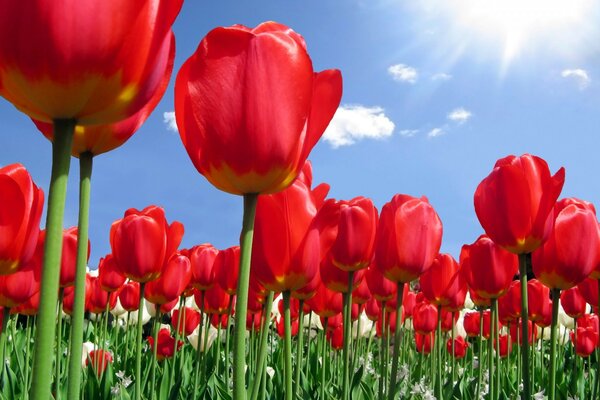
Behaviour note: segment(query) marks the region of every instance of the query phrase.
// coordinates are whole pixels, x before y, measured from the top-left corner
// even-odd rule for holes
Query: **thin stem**
[[[85,303],[85,280],[88,249],[89,214],[93,157],[91,153],[87,152],[80,155],[79,159],[80,165],[79,200],[78,235],[76,268],[74,300],[71,321],[70,345],[67,400],[76,400],[80,398],[81,371],[81,363],[83,340],[83,323]]]
[[[239,278],[238,280],[237,291],[236,319],[234,327],[234,333],[233,356],[234,363],[233,367],[233,398],[237,400],[246,400],[245,373],[245,355],[246,351],[245,334],[245,327],[247,311],[249,283],[250,267],[256,206],[258,198],[258,194],[246,194],[244,197],[244,204],[243,223],[241,237],[241,248]]]
[[[152,358],[151,373],[150,400],[152,400],[155,398],[156,378],[156,371],[158,360],[157,362],[158,340],[159,322],[161,317],[160,306],[155,304],[155,314],[153,326],[153,345],[152,352],[153,356]],[[167,366],[165,364],[165,369],[164,373],[168,373],[166,370]]]
[[[255,400],[258,398],[259,390],[261,383],[264,378],[263,370],[266,370],[266,364],[268,340],[270,316],[271,312],[274,294],[273,292],[269,291],[263,309],[263,313],[261,321],[261,330],[259,347],[256,373],[257,377],[252,383],[251,388],[251,394],[250,399]]]
[[[442,399],[442,390],[443,386],[442,375],[442,355],[441,350],[442,334],[441,330],[442,316],[442,308],[438,304],[438,319],[436,332],[435,345],[437,361],[437,384],[435,385],[436,395],[437,399]]]
[[[304,326],[303,327],[304,312],[303,308],[304,304],[304,300],[299,300],[299,321],[297,342],[296,355],[296,362],[295,377],[293,397],[295,399],[297,398],[300,386],[300,373],[303,366],[302,362],[303,360],[303,342],[304,334],[303,330]]]
[[[593,384],[592,397],[592,398],[596,398],[596,397],[598,393],[598,387],[600,383],[600,360],[598,360],[598,351],[596,348],[596,372]],[[598,309],[597,313],[600,313],[600,295],[598,297]],[[599,294],[600,294],[600,279],[597,282]],[[577,328],[577,326],[575,326],[575,331]]]
[[[55,376],[55,380],[54,382],[55,386],[54,390],[55,394],[55,399],[60,400],[61,396],[60,387],[61,389],[61,379],[62,339],[62,306],[64,294],[64,290],[60,287],[59,293],[59,297],[57,309],[57,326],[56,343]]]
[[[4,368],[6,368],[6,362],[5,358],[6,350],[6,342],[8,334],[7,332],[7,328],[10,315],[9,314],[10,308],[4,306],[3,310],[2,323],[0,334],[0,363],[1,361],[0,370],[0,378],[4,373]]]
[[[325,383],[326,369],[329,360],[326,360],[326,356],[327,344],[326,335],[328,322],[328,318],[324,318],[323,330],[321,339],[321,358],[322,362],[321,369],[321,378],[320,387],[321,391],[319,399],[325,400]]]
[[[556,360],[556,338],[558,314],[560,297],[560,289],[553,288],[555,289],[551,289],[552,305],[551,339],[550,366],[550,380],[548,398],[550,400],[554,400],[555,396]]]
[[[384,384],[386,377],[384,365],[385,361],[385,342],[384,338],[386,329],[386,302],[381,302],[381,308],[382,312],[381,319],[382,324],[381,327],[380,350],[379,351],[379,386],[378,399],[384,399]]]
[[[477,390],[477,394],[476,399],[479,399],[480,397],[482,382],[482,375],[483,377],[482,371],[483,367],[482,354],[482,349],[483,345],[482,342],[484,323],[483,313],[483,309],[479,311],[480,317],[480,327],[478,339],[478,375]]]
[[[74,130],[76,124],[75,120],[54,120],[54,140],[52,146],[52,169],[48,199],[48,206],[46,222],[46,236],[44,246],[44,251],[39,308],[37,323],[33,369],[33,375],[30,396],[34,399],[47,399],[51,397],[53,343],[56,325],[56,308],[58,293],[63,235],[63,220],[70,163],[70,153]]]
[[[456,380],[455,361],[455,331],[454,327],[452,327],[451,338],[451,353],[452,361],[451,359],[452,379],[452,383],[454,386],[454,381]],[[456,312],[452,311],[452,320],[454,323],[455,319],[455,313]]]
[[[399,355],[399,348],[401,333],[402,301],[403,297],[404,283],[398,281],[397,286],[396,309],[396,316],[394,338],[394,343],[392,361],[392,367],[390,379],[390,383],[388,393],[388,399],[393,400],[395,396],[397,380],[398,365]]]
[[[292,374],[291,335],[291,323],[290,300],[290,292],[289,290],[282,293],[284,306],[284,381],[285,385],[284,394],[286,400],[291,400],[293,395],[292,388]]]
[[[198,327],[198,337],[196,351],[196,365],[194,382],[193,391],[194,394],[198,393],[199,378],[200,374],[201,364],[201,359],[205,357],[203,357],[203,351],[206,352],[206,348],[201,345],[201,340],[203,340],[205,335],[203,335],[203,324],[205,316],[204,311],[204,298],[205,292],[203,289],[200,293],[200,300],[201,298],[200,307],[200,321]]]
[[[135,390],[135,400],[141,400],[141,380],[142,376],[141,363],[142,333],[143,317],[143,311],[144,303],[143,305],[145,285],[143,281],[140,285],[140,293],[138,309],[137,334],[136,332],[136,349]]]
[[[493,346],[494,332],[493,333],[494,325],[494,310],[493,303],[495,299],[492,299],[491,311],[490,322],[490,333],[488,341],[488,387],[489,398],[492,399],[494,398],[495,391],[494,370],[494,362],[493,364],[494,356]]]
[[[495,389],[494,398],[499,398],[501,373],[500,368],[501,367],[500,362],[499,339],[499,327],[498,304],[498,299],[491,299],[492,313],[494,327],[491,333],[493,335],[495,344],[495,368],[496,380],[494,388]]]
[[[343,309],[344,328],[343,337],[343,370],[342,393],[342,400],[349,400],[350,388],[350,384],[349,380],[350,372],[350,358],[351,336],[351,325],[352,295],[352,291],[354,276],[354,272],[350,271],[348,274],[348,289],[346,293],[343,293],[344,308]]]
[[[529,399],[530,397],[530,380],[529,347],[528,316],[527,281],[527,266],[531,259],[531,253],[519,254],[519,263],[520,279],[521,295],[522,335],[523,339],[521,344],[522,360],[522,373],[523,385],[522,398]]]
[[[180,337],[180,328],[186,329],[184,325],[186,311],[185,304],[185,295],[180,296],[178,318],[176,323],[175,340],[173,348],[173,355],[170,373],[169,378],[169,387],[172,388],[175,377],[176,362],[179,360],[180,362],[183,357],[183,351],[179,358],[177,358],[178,348],[178,344]]]

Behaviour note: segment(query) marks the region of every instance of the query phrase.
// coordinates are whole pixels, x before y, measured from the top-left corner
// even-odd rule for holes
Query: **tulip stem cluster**
[[[531,253],[519,254],[519,267],[521,296],[521,314],[524,318],[521,318],[522,341],[521,346],[522,365],[521,370],[522,370],[523,388],[522,397],[526,399],[530,399],[530,373],[529,350],[529,346],[528,339],[529,335],[528,318],[528,302],[527,279],[527,270],[531,260]]]

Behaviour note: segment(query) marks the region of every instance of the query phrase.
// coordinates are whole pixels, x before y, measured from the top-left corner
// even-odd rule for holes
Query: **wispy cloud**
[[[399,131],[399,134],[404,137],[412,137],[419,133],[419,130],[417,129],[407,129]]]
[[[583,90],[589,86],[591,79],[587,71],[580,68],[574,69],[566,69],[561,72],[561,76],[564,78],[574,79],[577,83],[580,90]]]
[[[452,75],[442,72],[431,75],[431,80],[434,81],[448,81],[448,80],[452,79]]]
[[[395,125],[385,114],[384,109],[378,106],[368,107],[361,105],[342,105],[338,109],[323,136],[324,140],[330,143],[333,148],[351,145],[362,139],[380,139],[390,137],[394,131]]]
[[[435,128],[429,131],[427,135],[428,138],[433,138],[438,137],[445,134],[447,132],[443,129],[438,127],[439,128]]]
[[[394,80],[400,82],[405,82],[413,84],[418,80],[418,72],[416,68],[409,66],[405,64],[396,64],[389,67],[387,71]]]
[[[175,113],[176,112],[173,111],[169,112],[164,112],[163,115],[163,121],[167,127],[167,129],[174,132],[178,132],[178,130],[175,117]]]
[[[462,124],[466,122],[472,117],[472,113],[464,108],[460,107],[453,110],[447,115],[447,119],[451,121],[455,122],[459,124]]]

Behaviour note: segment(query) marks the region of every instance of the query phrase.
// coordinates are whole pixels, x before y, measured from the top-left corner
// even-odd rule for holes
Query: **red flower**
[[[539,157],[526,154],[519,157],[509,156],[498,160],[492,172],[477,187],[474,198],[475,210],[478,218],[487,235],[498,245],[515,254],[529,253],[538,248],[550,236],[554,219],[551,211],[563,187],[565,170],[561,168],[555,175],[551,177],[547,163]]]
[[[600,227],[596,217],[595,210],[591,204],[575,199],[563,199],[554,206],[554,228],[548,240],[532,254],[532,260],[533,272],[540,281],[550,288],[569,289],[584,280],[600,262]]]
[[[89,285],[89,311],[93,313],[98,314],[106,312],[108,305],[108,310],[111,310],[115,307],[117,298],[117,292],[110,293],[102,289],[100,281],[98,277],[90,277],[89,280],[86,280],[86,289]]]
[[[527,282],[528,302],[528,307],[529,319],[534,322],[543,321],[547,315],[551,313],[550,292],[549,288],[544,285],[539,281],[535,279],[532,279]]]
[[[139,306],[140,294],[140,286],[138,282],[131,281],[123,285],[123,286],[119,293],[118,297],[122,307],[129,312],[132,312],[137,310]]]
[[[103,349],[97,349],[89,352],[88,357],[86,360],[86,366],[91,364],[99,378],[103,374],[106,368],[109,364],[113,362],[113,358],[112,354],[108,351]]]
[[[581,294],[584,298],[588,304],[592,305],[593,307],[597,307],[599,302],[598,295],[598,280],[591,278],[587,278],[581,282],[577,287],[579,288]]]
[[[381,310],[377,300],[375,298],[371,298],[366,304],[365,309],[365,313],[366,315],[370,320],[375,322],[378,321],[381,314]]]
[[[197,246],[195,246],[186,252],[187,255],[191,263],[191,270],[192,274],[191,285],[200,290],[206,290],[210,288],[214,285],[214,268],[215,260],[219,251],[210,244],[204,244]]]
[[[349,289],[349,272],[342,270],[335,266],[330,254],[326,259],[322,261],[320,269],[320,275],[322,283],[331,290],[341,293],[347,293]],[[352,292],[361,282],[364,275],[364,270],[356,271],[353,276],[352,286],[350,289]]]
[[[427,333],[423,334],[421,333],[415,332],[415,338],[416,350],[420,353],[425,355],[430,354],[434,344],[435,338],[433,333]]]
[[[126,278],[122,273],[113,256],[110,254],[103,258],[100,259],[98,268],[99,270],[99,276],[101,287],[105,290],[109,292],[115,291],[119,289],[125,284]]]
[[[425,296],[432,304],[445,307],[450,306],[454,309],[461,308],[465,298],[467,289],[466,283],[463,278],[460,272],[459,265],[450,254],[439,254],[435,259],[430,267],[420,276],[419,281],[422,292]]]
[[[494,341],[494,348],[500,347],[499,348],[499,354],[501,358],[505,358],[506,357],[512,352],[513,342],[511,339],[509,335],[505,334],[503,335],[499,335],[499,347]],[[510,343],[510,347],[509,349],[509,345]]]
[[[192,273],[189,259],[185,256],[178,253],[175,253],[168,262],[158,279],[148,282],[145,287],[144,297],[149,301],[154,304],[160,305],[168,303],[179,298],[183,293],[190,281]]]
[[[41,264],[30,262],[23,266],[18,270],[8,275],[0,275],[0,306],[11,308],[27,301],[29,298],[40,290],[41,272]]]
[[[363,279],[357,286],[352,293],[352,303],[354,304],[363,305],[372,297],[365,279]]]
[[[310,282],[314,277],[319,266],[320,259],[318,231],[311,225],[329,190],[329,185],[322,184],[311,190],[312,180],[312,167],[308,161],[300,174],[293,184],[286,189],[276,194],[260,196],[257,205],[254,233],[252,257],[252,274],[256,274],[256,278],[268,289],[275,292],[292,291],[300,289]]]
[[[413,313],[413,326],[416,332],[424,334],[427,333],[434,332],[437,326],[438,312],[436,306],[431,304],[427,301],[423,301],[415,305]]]
[[[219,286],[230,295],[235,295],[236,293],[239,274],[240,258],[240,246],[232,246],[232,247],[219,251],[219,252],[215,259],[213,268],[214,270],[214,277]]]
[[[157,337],[156,352],[157,350],[157,360],[161,361],[167,358],[171,358],[174,354],[175,340],[171,335],[170,331],[166,327],[159,330]],[[152,351],[154,350],[154,339],[151,335],[147,339],[149,344]],[[178,341],[177,346],[177,350],[183,345],[183,341]]]
[[[591,327],[577,327],[577,336],[575,342],[575,336],[573,332],[571,332],[571,341],[574,343],[576,354],[582,357],[588,357],[596,348],[598,346],[599,338],[598,330]]]
[[[124,218],[113,223],[110,234],[110,240],[113,256],[124,274],[130,279],[139,282],[148,282],[159,277],[164,267],[178,247],[182,238],[184,229],[182,224],[177,221],[168,226],[162,207],[150,206],[141,211],[130,209],[125,212]]]
[[[560,302],[566,314],[572,318],[576,319],[581,317],[585,313],[586,309],[586,302],[580,291],[580,290],[577,286],[563,291],[562,290],[560,298]]]
[[[182,5],[182,0],[134,0],[123,3],[83,1],[64,1],[38,0],[29,4],[2,0],[0,4],[0,37],[18,39],[5,41],[0,48],[2,63],[0,70],[0,93],[28,116],[48,123],[55,119],[74,119],[85,125],[115,122],[129,117],[142,108],[162,85],[174,44],[171,27]],[[25,20],[30,22],[26,30],[21,22]],[[66,26],[63,21],[71,21]]]
[[[407,283],[417,278],[431,266],[440,249],[442,237],[442,224],[436,212],[425,197],[419,199],[406,195],[394,195],[393,199],[384,205],[381,212],[377,234],[376,253],[376,265],[387,278],[395,282]]]
[[[177,309],[172,312],[171,321],[171,325],[173,330],[177,331],[177,327],[179,323],[179,333],[181,336],[185,331],[185,336],[191,335],[198,326],[200,321],[201,316],[199,312],[189,307],[184,307],[181,309]],[[180,310],[185,310],[181,316],[182,320],[179,320],[180,316]]]
[[[458,337],[454,339],[454,354],[453,354],[452,343],[452,339],[448,339],[446,345],[446,349],[449,355],[453,355],[456,359],[460,359],[464,358],[467,352],[469,345],[462,337]]]
[[[314,296],[306,301],[306,302],[311,308],[314,313],[321,317],[330,317],[338,314],[342,312],[342,297],[341,293],[335,292],[329,289],[323,284],[321,283],[318,287]]]
[[[468,337],[475,337],[479,336],[480,332],[480,313],[477,311],[471,311],[473,312],[468,312],[464,314],[463,321],[463,326]]]
[[[377,267],[373,264],[368,267],[365,273],[366,282],[373,297],[379,301],[383,301],[387,302],[396,298],[397,284],[387,279]]]
[[[22,303],[15,307],[11,309],[11,314],[19,314],[23,315],[32,316],[37,315],[38,310],[39,306],[40,296],[40,292],[37,292],[31,296],[26,302]]]
[[[285,329],[284,318],[282,315],[276,322],[276,326],[277,332],[280,338],[283,338],[285,333]],[[299,328],[299,323],[297,319],[295,319],[291,321],[291,336],[293,337],[297,336]]]
[[[486,235],[481,235],[472,245],[464,245],[461,250],[460,259],[461,270],[471,290],[479,297],[486,299],[498,298],[507,290],[514,277],[518,272],[519,265],[517,256],[503,249],[497,245]]]
[[[266,22],[252,29],[240,25],[212,29],[201,42],[196,52],[184,63],[178,74],[175,87],[175,111],[181,139],[196,168],[215,186],[221,190],[235,194],[259,193],[268,194],[283,190],[294,181],[313,147],[321,136],[338,107],[341,98],[342,86],[341,73],[334,69],[315,74],[303,38],[286,26],[272,22]]]
[[[343,349],[343,342],[344,330],[342,325],[340,325],[340,326],[333,330],[328,331],[326,336],[331,346],[334,350],[339,350]]]
[[[35,251],[39,232],[39,224],[42,212],[44,200],[43,191],[36,186],[28,172],[22,164],[12,164],[0,168],[0,225],[2,232],[0,236],[0,275],[6,275],[15,271],[23,264],[30,260]],[[5,65],[3,61],[0,71]],[[8,41],[4,41],[6,45]]]
[[[215,285],[210,289],[206,290],[204,293],[204,305],[202,305],[201,300],[200,292],[195,292],[194,296],[196,304],[200,307],[204,306],[204,311],[208,314],[227,314],[230,301],[232,297],[219,286],[221,285]]]

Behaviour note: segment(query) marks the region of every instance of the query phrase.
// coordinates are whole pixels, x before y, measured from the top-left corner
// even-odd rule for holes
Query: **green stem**
[[[173,348],[173,356],[172,360],[170,373],[169,378],[169,383],[168,387],[172,388],[175,377],[175,373],[176,365],[177,360],[181,361],[182,355],[178,358],[177,355],[178,344],[180,337],[180,329],[185,320],[185,316],[186,310],[184,306],[185,304],[185,295],[180,295],[178,318],[176,323],[175,340]]]
[[[452,384],[453,386],[456,379],[455,360],[455,331],[454,327],[452,327],[451,338],[451,354],[452,360],[451,358],[452,379]],[[452,315],[452,321],[454,322],[455,313],[453,310]]]
[[[266,362],[268,346],[268,340],[270,317],[274,294],[273,292],[269,291],[263,309],[263,313],[261,321],[261,330],[257,364],[256,365],[256,374],[257,376],[252,383],[250,400],[254,400],[258,399],[259,389],[264,379],[264,375],[263,370],[266,371]]]
[[[245,355],[246,351],[245,334],[245,327],[247,311],[249,283],[251,257],[254,227],[254,223],[258,194],[246,194],[244,197],[244,204],[243,223],[241,237],[241,248],[239,278],[238,280],[237,291],[236,319],[234,329],[233,360],[234,360],[233,377],[234,384],[233,389],[233,398],[237,400],[246,400],[245,375]]]
[[[230,294],[229,301],[227,311],[227,315],[228,315],[226,328],[225,333],[225,358],[224,362],[225,372],[225,381],[230,382],[230,349],[231,327],[233,320],[232,316],[233,302],[234,296]],[[244,324],[244,330],[245,328],[245,322]]]
[[[55,335],[56,321],[56,309],[58,293],[63,235],[63,220],[70,163],[70,155],[74,129],[76,124],[75,120],[54,120],[54,140],[52,146],[52,169],[48,199],[48,206],[46,222],[46,236],[44,246],[44,255],[42,273],[40,298],[36,334],[32,382],[30,396],[34,399],[47,399],[51,397],[53,343]]]
[[[394,338],[394,343],[392,361],[392,369],[390,379],[390,384],[388,392],[388,399],[392,400],[395,398],[396,386],[396,379],[398,370],[399,348],[401,333],[402,301],[403,297],[404,283],[400,282],[397,283],[396,312],[396,316]]]
[[[55,398],[56,400],[60,400],[61,396],[61,375],[62,343],[62,307],[64,292],[63,288],[59,288],[59,293],[57,311],[57,324],[55,365],[55,378],[54,382],[55,386],[54,390]]]
[[[530,379],[529,346],[528,340],[529,336],[528,327],[528,316],[527,281],[527,267],[531,259],[531,253],[519,254],[519,261],[520,281],[521,293],[522,337],[523,339],[521,344],[522,360],[522,371],[523,387],[522,398],[526,399],[530,399]]]
[[[494,315],[493,301],[496,299],[492,299],[491,311],[490,322],[490,333],[488,341],[488,386],[489,399],[494,399],[495,390],[494,371],[494,363],[493,365],[494,357],[493,344],[494,334],[493,330],[494,326]]]
[[[293,395],[292,388],[292,373],[291,328],[290,296],[290,292],[289,290],[282,293],[284,306],[284,381],[285,385],[284,394],[286,400],[291,400]]]
[[[10,315],[9,314],[10,309],[7,307],[3,307],[2,327],[0,333],[0,363],[1,361],[0,370],[0,377],[4,376],[4,369],[6,366],[6,362],[5,358],[6,352],[6,342],[8,333],[7,332],[7,328]]]
[[[206,352],[206,347],[201,346],[201,340],[205,339],[205,335],[203,335],[203,324],[205,316],[204,311],[204,298],[205,292],[203,289],[200,293],[200,300],[201,298],[200,307],[200,320],[198,328],[198,337],[196,351],[196,365],[194,382],[193,391],[194,394],[198,393],[199,379],[201,367],[201,360],[204,359],[202,349]]]
[[[593,384],[592,397],[593,398],[597,398],[598,391],[598,387],[600,383],[600,359],[598,359],[598,352],[596,348],[596,372]],[[600,278],[597,282],[599,296],[598,297],[598,313],[600,313]],[[575,331],[577,327],[575,325]]]
[[[80,398],[81,371],[81,363],[83,340],[83,324],[85,301],[86,268],[88,251],[89,211],[90,205],[91,179],[93,160],[93,155],[88,152],[80,154],[79,158],[80,166],[78,234],[74,301],[71,319],[70,347],[68,365],[69,370],[68,375],[68,383],[67,400],[76,400]]]
[[[500,366],[501,368],[500,362],[499,339],[499,326],[498,303],[498,299],[491,299],[492,313],[494,327],[491,333],[493,335],[495,344],[495,370],[496,380],[494,388],[495,389],[494,398],[499,398],[500,390],[500,383],[501,375]]]
[[[550,364],[550,379],[548,399],[550,400],[554,400],[555,396],[556,368],[556,339],[558,315],[560,296],[560,289],[553,288],[555,289],[551,289],[552,303],[551,341]]]
[[[144,297],[145,284],[143,281],[140,285],[140,293],[138,311],[138,316],[136,338],[136,353],[135,386],[135,400],[141,400],[141,382],[142,376],[141,361],[142,339],[143,313],[143,309],[144,305],[143,303]]]
[[[441,330],[442,316],[442,308],[438,304],[438,320],[436,332],[435,345],[437,361],[437,373],[436,380],[437,384],[435,385],[436,395],[437,399],[442,399],[442,390],[443,386],[442,371],[442,355],[441,350],[442,334]]]
[[[30,365],[30,352],[31,330],[31,317],[26,315],[26,332],[25,353],[25,357],[24,382],[24,387],[23,391],[24,399],[28,399],[28,389]]]
[[[150,400],[152,400],[155,398],[156,378],[157,358],[158,340],[159,322],[161,317],[160,306],[155,304],[155,314],[153,326],[153,346],[152,353],[153,353],[151,369],[151,375],[150,383],[151,381],[150,392]],[[168,373],[166,370],[164,373]],[[166,364],[164,368],[166,369]]]
[[[342,295],[344,303],[343,314],[344,325],[343,340],[343,370],[342,393],[342,400],[349,400],[350,381],[349,383],[350,369],[350,358],[351,336],[351,327],[352,321],[351,317],[352,305],[352,291],[354,276],[354,272],[350,271],[348,274],[348,291]]]
[[[322,361],[321,370],[321,378],[320,387],[321,391],[319,399],[325,400],[326,384],[325,380],[326,372],[326,368],[329,362],[326,358],[327,351],[326,335],[328,322],[328,318],[325,318],[324,320],[321,344],[321,357]]]
[[[484,323],[483,312],[482,308],[480,311],[480,327],[478,339],[478,373],[477,392],[476,399],[480,399],[481,388],[482,384],[482,378],[483,376],[482,371],[483,367],[482,352],[483,343],[482,342]]]
[[[299,300],[299,309],[298,332],[296,352],[296,359],[295,380],[294,385],[293,398],[296,399],[297,398],[300,386],[300,373],[303,366],[303,347],[304,331],[303,333],[304,325],[303,327],[304,312],[303,308],[304,304],[304,300]]]
[[[385,330],[386,322],[386,302],[381,302],[381,308],[382,312],[381,319],[382,324],[381,331],[380,345],[379,358],[379,386],[378,399],[384,399],[384,383],[386,379],[385,369],[384,365],[385,361],[385,342],[384,338],[386,329]]]

